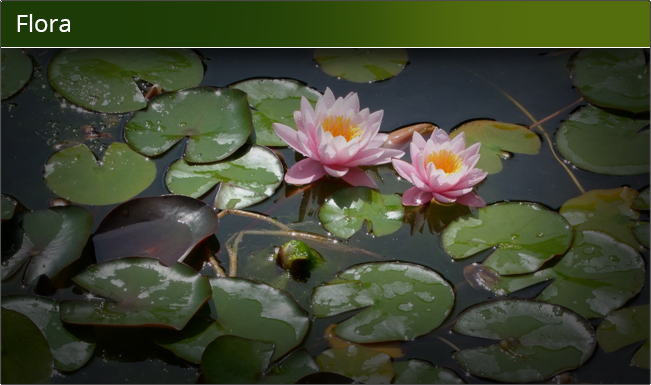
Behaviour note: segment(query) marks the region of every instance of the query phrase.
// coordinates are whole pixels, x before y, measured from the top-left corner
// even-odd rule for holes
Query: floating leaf
[[[92,329],[88,328],[66,326],[60,321],[59,306],[57,301],[49,298],[23,295],[2,296],[2,308],[16,311],[28,317],[44,335],[52,352],[55,367],[62,371],[72,371],[78,369],[86,363],[92,356],[96,346],[95,337]]]
[[[479,153],[481,155],[476,167],[490,174],[496,173],[502,170],[502,159],[509,159],[512,153],[535,155],[539,153],[541,143],[540,138],[526,127],[518,125],[488,120],[475,120],[462,125],[450,133],[450,138],[452,139],[462,133],[465,133],[467,147],[476,143],[481,143],[481,147]]]
[[[395,76],[401,72],[408,63],[408,55],[406,50],[401,48],[385,48],[363,49],[339,48],[319,48],[314,50],[314,59],[318,63],[320,68],[329,75],[345,79],[352,82],[361,83],[369,83],[387,79]]]
[[[309,355],[305,349],[300,349],[293,352],[281,361],[270,368],[265,375],[258,383],[273,384],[293,384],[300,379],[306,376],[320,371],[320,367],[313,357]]]
[[[22,89],[31,78],[33,67],[31,59],[19,49],[6,48],[2,48],[1,53],[1,97],[3,100],[13,95]]]
[[[153,156],[163,154],[178,142],[187,137],[189,138],[185,150],[184,158],[189,162],[206,163],[221,160],[232,154],[245,143],[252,130],[251,112],[244,92],[232,89],[222,88],[199,87],[159,95],[152,99],[145,110],[136,112],[125,125],[125,138],[129,145],[144,155]]]
[[[461,217],[449,225],[442,234],[442,241],[445,251],[455,259],[467,258],[481,251],[497,246],[496,250],[482,263],[503,275],[528,273],[538,270],[543,263],[557,255],[563,254],[570,246],[573,236],[571,227],[563,217],[539,204],[522,202],[510,202],[491,205],[478,210],[478,214]]]
[[[298,240],[292,240],[277,249],[276,260],[277,264],[285,270],[289,272],[295,280],[302,281],[306,281],[311,276],[310,271],[325,261],[319,252],[309,247],[305,242]]]
[[[217,338],[206,347],[201,360],[201,372],[205,383],[222,384],[255,384],[261,379],[274,351],[274,344],[230,335],[225,335]]]
[[[91,233],[93,224],[92,215],[87,209],[77,206],[61,206],[26,213],[23,217],[22,226],[24,231],[21,248],[10,258],[2,262],[2,280],[6,280],[16,272],[29,260],[23,279],[24,283],[30,285],[35,284],[43,273],[50,279],[71,263],[79,258]]]
[[[2,221],[10,220],[13,216],[17,206],[18,202],[14,199],[10,197],[5,195],[1,195],[1,211],[2,215],[1,217]]]
[[[200,275],[186,265],[177,263],[171,267],[162,266],[156,258],[128,257],[92,265],[72,279],[78,285],[108,300],[92,299],[88,301],[76,300],[65,300],[60,303],[61,320],[68,323],[81,324],[127,326],[138,326],[153,325],[170,327],[181,330],[194,314],[211,296],[209,283],[206,277]]]
[[[635,225],[632,229],[633,234],[637,241],[648,249],[650,248],[650,231],[649,222],[640,222],[639,224]]]
[[[638,49],[618,49],[587,49],[580,51],[573,61],[571,69],[573,82],[578,91],[592,104],[602,107],[626,110],[635,113],[649,111],[649,66],[645,58],[644,50]]]
[[[52,155],[45,166],[44,178],[51,190],[56,194],[75,203],[90,205],[108,205],[122,202],[134,197],[147,188],[153,181],[156,175],[156,165],[150,160],[134,151],[125,143],[113,142],[106,151],[102,161],[98,162],[90,149],[85,145],[80,145],[62,150]]]
[[[618,175],[648,174],[650,169],[649,162],[650,147],[649,130],[641,130],[649,125],[649,119],[632,119],[611,114],[592,106],[587,106],[571,115],[560,127],[556,134],[556,145],[561,155],[579,168],[601,174]]]
[[[430,332],[440,325],[448,315],[454,303],[454,293],[449,284],[436,272],[420,265],[398,262],[384,262],[357,265],[339,273],[336,279],[315,289],[312,296],[312,308],[316,317],[327,317],[358,309],[365,309],[337,325],[333,330],[336,335],[346,340],[357,343],[368,343],[399,340],[407,341]]]
[[[265,147],[255,145],[238,152],[233,156],[221,162],[209,164],[190,164],[182,159],[173,163],[168,170],[165,179],[168,188],[172,193],[196,197],[202,196],[217,184],[221,183],[219,191],[215,199],[215,206],[221,209],[244,208],[259,202],[273,195],[277,187],[282,183],[284,171],[281,161],[274,152]]]
[[[464,369],[475,375],[503,382],[524,383],[544,380],[558,373],[579,367],[591,356],[596,346],[595,333],[590,323],[582,317],[570,310],[560,306],[532,300],[511,298],[481,303],[463,312],[458,318],[452,328],[453,332],[474,337],[501,340],[498,344],[457,351],[452,355]]]
[[[298,380],[295,384],[358,384],[359,382],[345,376],[336,373],[326,372],[321,371],[321,372],[314,373],[306,376]]]
[[[393,358],[399,358],[404,356],[405,354],[400,347],[401,342],[397,341],[391,341],[393,342],[376,343],[365,346],[369,348],[386,354]],[[332,348],[347,348],[351,346],[360,346],[359,344],[355,344],[337,337],[332,329],[338,325],[334,324],[327,327],[324,334],[328,342],[328,345]]]
[[[361,229],[363,223],[366,222],[368,230],[376,236],[388,235],[396,231],[402,226],[404,211],[400,197],[394,194],[388,195],[382,195],[378,191],[365,187],[355,187],[336,192],[328,199],[319,211],[319,217],[324,227],[330,232],[340,237],[348,238]]]
[[[39,329],[28,317],[15,311],[1,308],[2,326],[1,340],[2,352],[2,370],[1,375],[3,383],[15,384],[20,383],[30,384],[41,383],[49,383],[52,374],[53,362],[52,354],[45,338]]]
[[[650,196],[649,187],[646,188],[640,191],[638,196],[635,200],[631,208],[638,210],[649,210],[650,208]]]
[[[218,337],[228,334],[222,326],[215,320],[204,317],[193,317],[183,329],[179,331],[171,330],[164,330],[158,331],[154,334],[153,339],[155,343],[171,351],[179,357],[196,364],[200,364],[202,355],[206,347],[214,340]]]
[[[325,350],[316,359],[322,371],[335,373],[343,375],[361,383],[380,384],[390,384],[394,375],[394,371],[391,359],[388,355],[362,346],[351,346],[347,348],[337,348]]]
[[[62,95],[73,102],[91,110],[108,113],[118,113],[138,110],[147,106],[147,101],[133,78],[141,79],[153,84],[159,84],[166,92],[198,86],[203,77],[203,66],[200,59],[189,49],[100,49],[61,49],[52,60],[48,68],[48,75],[51,85]]]
[[[212,287],[214,304],[218,315],[218,321],[229,334],[264,341],[275,342],[275,349],[272,360],[274,361],[290,351],[302,341],[308,330],[310,322],[303,310],[289,295],[268,285],[241,278],[211,278],[210,282]]]
[[[464,382],[456,373],[448,369],[443,369],[436,367],[429,362],[416,359],[412,359],[407,361],[399,362],[394,362],[395,377],[392,383],[395,384],[463,384]]]
[[[163,265],[170,266],[178,261],[182,261],[199,242],[215,233],[219,222],[214,209],[200,200],[182,196],[158,196],[134,199],[117,206],[103,219],[93,238],[95,248],[96,260],[102,262],[127,256],[153,257],[159,259]]]
[[[314,107],[321,94],[298,81],[290,79],[250,79],[230,85],[229,88],[238,89],[247,93],[247,99],[253,108],[252,113],[253,125],[255,132],[254,143],[261,145],[287,147],[286,143],[278,137],[273,128],[273,123],[281,123],[296,129],[294,117],[294,111],[300,111],[301,97],[305,97]]]
[[[641,247],[632,233],[632,228],[639,217],[639,213],[631,208],[638,194],[635,190],[625,187],[607,190],[592,190],[565,202],[560,209],[560,214],[564,216],[576,231],[589,230],[601,231],[610,235],[620,242],[625,243],[641,251]]]
[[[613,352],[633,343],[644,341],[645,342],[637,351],[633,357],[631,365],[649,369],[649,329],[650,325],[649,316],[649,304],[636,306],[621,309],[610,313],[597,328],[597,340],[601,348],[607,353]]]

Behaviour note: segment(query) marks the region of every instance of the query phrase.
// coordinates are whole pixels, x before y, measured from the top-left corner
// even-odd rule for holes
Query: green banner
[[[336,2],[256,2],[186,1],[110,2],[70,1],[66,2],[34,2],[4,1],[2,5],[2,47],[315,47],[398,47],[633,47],[648,47],[650,43],[650,3],[646,1],[461,1],[434,1],[404,2],[384,1]]]

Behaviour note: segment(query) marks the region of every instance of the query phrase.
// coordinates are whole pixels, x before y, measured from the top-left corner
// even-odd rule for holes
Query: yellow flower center
[[[349,118],[344,119],[344,116],[329,116],[322,121],[322,126],[325,132],[330,132],[334,137],[338,136],[342,136],[348,141],[352,140],[352,139],[361,135],[362,131],[360,127],[351,122]]]
[[[440,151],[431,153],[426,158],[425,163],[426,167],[429,163],[433,163],[437,169],[441,169],[447,174],[455,173],[461,170],[463,165],[462,159],[454,153],[445,149]]]

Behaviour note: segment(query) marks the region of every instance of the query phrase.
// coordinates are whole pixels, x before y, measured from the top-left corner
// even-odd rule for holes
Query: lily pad
[[[28,317],[44,335],[52,352],[55,367],[62,371],[72,371],[80,368],[92,357],[96,344],[95,337],[92,329],[88,328],[66,326],[60,321],[59,306],[57,301],[49,298],[23,295],[2,296],[2,308],[16,311]]]
[[[648,249],[650,248],[650,231],[649,222],[640,222],[639,224],[635,225],[632,229],[633,234],[636,239],[642,245]]]
[[[401,72],[408,63],[408,55],[406,50],[401,48],[369,48],[363,49],[341,48],[319,48],[314,50],[314,59],[322,70],[328,74],[333,76],[357,83],[369,83],[387,79],[395,76]]]
[[[196,316],[192,318],[184,328],[180,331],[170,330],[162,330],[155,332],[152,338],[156,344],[171,351],[177,356],[195,364],[200,364],[202,355],[206,347],[214,340],[218,337],[228,334],[224,328],[216,321],[207,317]]]
[[[533,132],[524,126],[488,120],[476,120],[464,124],[451,132],[450,137],[451,139],[465,132],[467,147],[476,143],[481,143],[481,147],[479,153],[481,155],[476,167],[489,174],[493,174],[502,170],[502,159],[509,159],[512,153],[534,155],[539,153],[541,142],[539,137]]]
[[[77,324],[128,326],[141,326],[152,325],[170,327],[180,330],[211,296],[208,279],[198,274],[188,266],[178,262],[171,267],[162,266],[156,258],[128,257],[92,265],[72,279],[75,283],[91,292],[108,299],[72,300],[64,300],[60,304],[61,321]]]
[[[610,114],[592,106],[587,106],[574,113],[561,125],[556,134],[556,145],[561,155],[566,159],[581,169],[601,174],[618,175],[648,174],[650,169],[649,161],[650,147],[649,130],[641,130],[649,125],[649,119],[634,119]]]
[[[610,235],[620,242],[625,243],[640,251],[641,246],[632,233],[632,229],[639,217],[639,213],[631,208],[638,194],[635,190],[627,187],[606,190],[591,190],[578,197],[569,200],[563,204],[559,213],[564,216],[576,231],[589,230],[601,231]]]
[[[454,332],[468,336],[496,340],[500,340],[498,344],[463,350],[454,353],[453,356],[464,369],[475,375],[503,382],[522,383],[545,380],[561,372],[579,367],[591,356],[596,346],[595,332],[588,321],[572,311],[561,306],[532,300],[511,298],[481,303],[463,312],[458,318],[452,328]]]
[[[190,196],[196,198],[202,196],[219,183],[221,183],[219,191],[215,199],[215,206],[220,209],[241,209],[259,202],[271,196],[282,182],[284,173],[283,165],[277,155],[272,151],[265,147],[255,145],[239,151],[231,157],[221,162],[208,164],[190,164],[182,159],[173,163],[168,170],[165,179],[167,187],[172,193]]]
[[[649,210],[650,208],[650,196],[649,187],[646,188],[640,191],[638,196],[631,207],[634,209],[639,210]]]
[[[340,374],[359,382],[359,383],[382,384],[390,384],[394,375],[394,371],[391,359],[388,355],[362,346],[350,346],[346,348],[335,348],[326,350],[319,355],[316,359],[322,371]]]
[[[394,362],[395,377],[392,383],[395,384],[461,384],[465,383],[456,373],[448,369],[440,368],[436,367],[429,362],[416,359],[399,362]]]
[[[92,215],[87,209],[77,206],[61,206],[26,213],[23,217],[22,226],[24,231],[22,244],[19,250],[7,260],[3,261],[2,272],[2,280],[6,280],[15,273],[29,260],[23,279],[24,283],[30,285],[35,284],[43,273],[51,279],[67,266],[80,257],[91,233],[93,224]]]
[[[411,226],[411,234],[413,235],[417,232],[423,233],[425,223],[431,234],[437,234],[441,232],[452,222],[456,219],[464,215],[469,215],[471,211],[470,207],[457,203],[445,204],[435,201],[433,201],[427,204],[418,206],[405,206],[404,222]]]
[[[649,66],[645,59],[644,51],[640,49],[618,49],[587,49],[580,51],[573,61],[571,70],[574,84],[577,90],[592,104],[602,107],[625,110],[635,113],[649,111]]]
[[[118,113],[138,110],[147,106],[147,101],[133,78],[141,79],[153,84],[159,84],[166,92],[198,86],[203,77],[203,66],[200,59],[189,49],[108,49],[104,48],[92,49],[61,49],[51,61],[48,68],[48,75],[51,85],[62,95],[74,103],[94,111],[109,113]]]
[[[375,190],[365,187],[356,187],[338,191],[332,195],[319,210],[319,217],[324,228],[339,237],[348,238],[361,229],[363,223],[366,222],[368,230],[376,236],[388,235],[396,231],[402,226],[404,211],[400,197],[394,194],[384,195]]]
[[[1,53],[1,99],[5,99],[15,94],[23,88],[31,78],[33,67],[31,59],[20,50],[22,49],[2,48]]]
[[[274,344],[230,335],[225,335],[217,338],[206,347],[201,360],[201,373],[205,383],[220,384],[255,384],[261,379],[274,351]]]
[[[1,217],[2,221],[10,220],[13,216],[17,206],[18,202],[14,199],[5,195],[1,195]]]
[[[152,99],[145,110],[136,112],[125,125],[125,138],[129,145],[144,155],[156,156],[164,153],[178,142],[188,137],[184,157],[188,162],[205,163],[221,160],[232,154],[245,143],[253,128],[250,109],[245,92],[224,88],[200,87],[159,95]]]
[[[330,372],[325,372],[321,371],[321,372],[314,373],[306,376],[298,380],[295,384],[357,384],[360,383],[355,380],[339,374]]]
[[[633,357],[631,365],[649,369],[649,329],[650,325],[649,316],[649,304],[636,306],[621,309],[610,313],[597,328],[597,339],[600,347],[607,353],[613,352],[633,343],[644,341],[645,342],[637,351]]]
[[[273,123],[281,123],[296,129],[294,117],[294,111],[300,111],[301,97],[305,97],[314,107],[321,94],[298,81],[290,79],[250,79],[230,85],[229,88],[238,89],[247,93],[247,98],[252,107],[252,115],[255,138],[253,142],[260,145],[286,147],[286,143],[278,137],[273,128]]]
[[[442,234],[442,241],[445,251],[455,259],[466,258],[492,247],[496,247],[495,251],[482,263],[503,275],[512,274],[521,274],[536,271],[547,261],[557,255],[563,254],[571,245],[573,235],[572,228],[562,216],[536,203],[517,202],[490,205],[478,210],[478,214],[461,217],[449,225]]]
[[[96,260],[102,262],[128,256],[154,257],[160,260],[163,265],[170,266],[186,257],[199,242],[215,233],[219,222],[215,210],[210,206],[199,200],[187,197],[170,195],[134,199],[117,206],[104,218],[96,231],[93,239],[95,248]]]
[[[65,149],[54,154],[50,157],[45,167],[44,178],[51,190],[56,194],[72,202],[87,205],[108,205],[122,202],[134,197],[146,189],[153,181],[156,175],[156,167],[155,163],[134,151],[125,143],[113,142],[105,152],[102,162],[98,162],[91,150],[85,144]]]
[[[258,383],[270,384],[293,384],[300,379],[311,374],[316,373],[320,371],[320,367],[313,357],[309,355],[305,349],[300,349],[295,351],[278,363],[269,368],[269,369],[264,376]]]
[[[327,317],[358,309],[365,309],[335,326],[333,332],[339,337],[355,343],[369,343],[398,340],[407,341],[430,332],[440,325],[449,314],[454,303],[454,292],[450,285],[436,272],[423,266],[400,262],[383,262],[363,264],[354,266],[338,274],[337,278],[326,284],[315,289],[312,295],[312,309],[316,317]]]
[[[268,285],[241,278],[210,278],[213,294],[213,300],[218,316],[218,321],[229,334],[262,341],[273,342],[275,346],[272,361],[278,359],[301,343],[309,328],[310,322],[304,310],[287,294]]]

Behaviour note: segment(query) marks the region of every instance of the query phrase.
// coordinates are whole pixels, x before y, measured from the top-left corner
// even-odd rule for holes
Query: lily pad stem
[[[449,341],[442,337],[438,336],[437,337],[437,338],[446,344],[451,347],[456,351],[460,351],[460,349],[455,345]]]
[[[219,219],[223,218],[226,214],[232,214],[261,220],[274,225],[282,229],[286,230],[290,230],[290,228],[282,223],[267,216],[261,214],[235,209],[229,209],[219,212],[217,215]]]
[[[225,277],[227,276],[223,269],[219,266],[217,260],[212,255],[208,257],[209,261],[216,274],[217,277]]]

